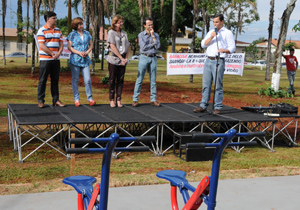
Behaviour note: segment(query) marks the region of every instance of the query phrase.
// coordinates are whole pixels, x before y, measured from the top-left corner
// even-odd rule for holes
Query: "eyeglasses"
[[[121,20],[116,23],[117,24],[123,24],[124,22],[125,21]]]

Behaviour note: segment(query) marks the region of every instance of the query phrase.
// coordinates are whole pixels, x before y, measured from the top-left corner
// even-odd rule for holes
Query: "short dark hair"
[[[213,16],[213,20],[215,18],[219,18],[220,21],[223,21],[224,19],[224,18],[223,14],[219,13],[218,13]]]
[[[154,20],[150,17],[146,17],[143,22],[143,25],[146,25],[146,21],[149,20],[149,21],[153,21]]]
[[[47,19],[53,17],[53,16],[57,16],[55,12],[50,11],[46,11],[44,14],[45,23],[46,21],[47,23]]]
[[[289,48],[290,52],[294,52],[295,51],[294,48],[290,48],[290,50]]]

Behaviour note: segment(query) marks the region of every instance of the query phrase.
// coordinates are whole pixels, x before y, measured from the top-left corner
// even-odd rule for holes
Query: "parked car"
[[[132,56],[129,60],[139,60],[140,54],[140,53],[137,54]],[[163,57],[159,55],[155,56],[158,58],[156,59],[165,60],[164,57]]]
[[[132,56],[129,60],[139,60],[140,53],[137,54]]]
[[[286,68],[286,62],[283,62],[282,64],[282,68]]]
[[[165,60],[165,58],[159,55],[155,56],[158,58],[156,59]]]
[[[252,61],[251,65],[258,66],[266,66],[266,61],[264,60],[257,60],[253,62]]]
[[[25,57],[26,55],[26,53],[20,52],[14,52],[12,53],[11,53],[7,55],[4,56],[6,57]],[[32,56],[28,54],[27,57],[31,57]]]
[[[104,49],[104,59],[106,59],[109,53],[108,49]],[[99,59],[102,60],[102,53],[99,54]]]

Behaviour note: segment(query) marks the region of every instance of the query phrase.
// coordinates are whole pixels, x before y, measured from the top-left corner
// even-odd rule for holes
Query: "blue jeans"
[[[287,75],[289,82],[290,86],[288,92],[290,93],[294,91],[295,91],[294,83],[296,72],[297,71],[287,71]]]
[[[157,101],[156,100],[156,82],[157,64],[157,60],[156,56],[154,57],[148,57],[144,55],[140,55],[138,67],[138,72],[137,79],[135,85],[134,91],[133,100],[134,101],[138,102],[139,98],[138,97],[141,91],[141,88],[144,77],[147,70],[148,69],[149,69],[150,83],[150,94],[151,92],[150,98],[151,102]]]
[[[83,67],[78,66],[71,64],[70,65],[70,66],[72,74],[72,88],[75,102],[77,99],[79,102],[80,98],[80,97],[78,89],[79,75],[81,71],[82,73],[82,74],[84,81],[86,91],[87,99],[88,101],[93,100],[92,95],[92,85],[91,81],[90,72],[89,66]]]
[[[202,83],[203,87],[202,92],[202,99],[200,103],[200,107],[204,108],[202,109],[207,109],[209,100],[210,100],[211,88],[213,82],[215,82],[217,60],[211,60],[207,58],[205,62],[203,76]],[[215,99],[214,108],[215,109],[221,110],[223,107],[222,100],[223,102],[223,77],[225,69],[225,60],[223,59],[219,59],[219,63],[217,76],[216,87],[214,98]]]

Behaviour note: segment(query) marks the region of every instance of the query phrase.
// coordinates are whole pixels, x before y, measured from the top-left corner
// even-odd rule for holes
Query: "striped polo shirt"
[[[46,24],[38,30],[37,37],[38,43],[45,43],[45,46],[54,53],[58,53],[59,49],[60,42],[63,42],[61,30],[59,28],[55,27],[51,29]],[[54,60],[52,56],[45,53],[40,47],[39,50],[40,60]]]

